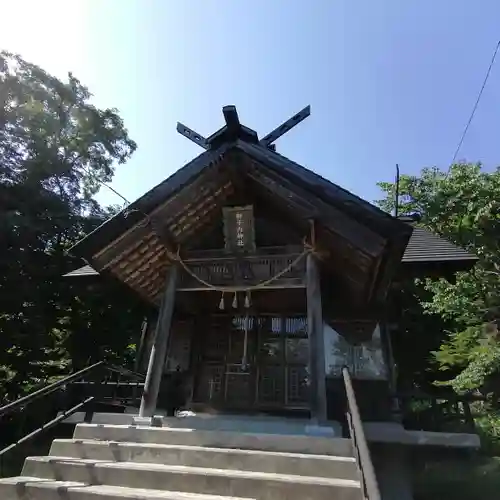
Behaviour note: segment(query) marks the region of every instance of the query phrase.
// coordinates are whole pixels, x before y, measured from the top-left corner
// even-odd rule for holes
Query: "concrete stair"
[[[269,434],[285,434],[289,435],[304,434],[310,426],[308,420],[293,418],[283,418],[264,415],[257,415],[250,417],[243,415],[206,414],[191,414],[174,417],[168,417],[158,412],[162,422],[162,427],[177,428],[186,428],[202,430],[232,431],[248,433],[258,433],[265,432]],[[132,425],[139,409],[130,409],[130,412],[120,414],[114,413],[93,413],[91,423],[99,424]],[[342,437],[342,429],[339,422],[329,422],[328,426],[323,426],[318,430],[323,432],[323,435]],[[86,422],[84,412],[78,412],[66,419],[64,423],[76,424]]]
[[[30,457],[26,459],[21,477],[0,480],[0,500],[115,500],[122,499],[222,500],[241,499],[270,500],[286,500],[300,498],[304,500],[361,500],[362,496],[357,469],[350,440],[339,438],[311,436],[306,434],[294,434],[250,433],[209,429],[193,429],[185,426],[149,427],[103,424],[79,424],[75,429],[74,438],[54,440],[49,457]]]

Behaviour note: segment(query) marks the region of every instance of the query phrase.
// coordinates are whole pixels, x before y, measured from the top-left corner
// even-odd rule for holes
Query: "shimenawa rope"
[[[191,270],[182,259],[180,256],[180,247],[177,253],[174,253],[166,249],[167,255],[171,260],[178,262],[185,271],[194,279],[206,287],[212,290],[224,293],[247,292],[260,289],[265,287],[280,278],[292,269],[309,253],[314,252],[314,248],[304,242],[304,251],[299,255],[286,267],[275,275],[270,278],[251,286],[216,286],[204,280]]]

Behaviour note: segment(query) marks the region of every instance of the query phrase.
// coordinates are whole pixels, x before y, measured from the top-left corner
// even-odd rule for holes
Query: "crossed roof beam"
[[[240,123],[237,111],[235,105],[223,106],[223,113],[226,125],[221,129],[208,138],[205,137],[181,123],[177,122],[177,131],[182,135],[204,149],[209,150],[216,139],[222,136],[232,137],[236,137],[241,133],[253,138],[262,146],[268,148],[278,139],[297,125],[310,115],[310,104],[287,120],[261,139],[258,141],[256,132]]]

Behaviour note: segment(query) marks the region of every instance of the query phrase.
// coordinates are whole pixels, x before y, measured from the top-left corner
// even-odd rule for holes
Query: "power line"
[[[452,161],[450,165],[454,164],[459,152],[467,133],[482,96],[484,90],[491,72],[493,66],[498,52],[500,47],[500,40],[499,40],[494,51],[492,58],[485,77],[481,88],[473,108],[469,119],[466,125],[459,142],[454,154]]]
[[[127,205],[130,205],[131,203],[130,201],[113,188],[109,185],[103,182],[99,181],[100,182],[102,186],[106,187],[110,190],[115,194],[121,198]]]
[[[102,186],[107,188],[124,201],[127,205],[131,205],[131,202],[116,190],[113,188],[108,184],[102,181],[92,174],[92,173],[89,169],[84,166],[82,166],[83,170],[85,170],[90,177],[97,182]]]

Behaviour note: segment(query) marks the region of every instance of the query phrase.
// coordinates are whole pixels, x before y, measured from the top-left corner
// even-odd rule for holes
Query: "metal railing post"
[[[343,367],[342,372],[346,391],[348,412],[347,413],[347,419],[356,457],[360,471],[365,498],[368,500],[381,500],[380,490],[363,426],[350,374],[348,367]]]

